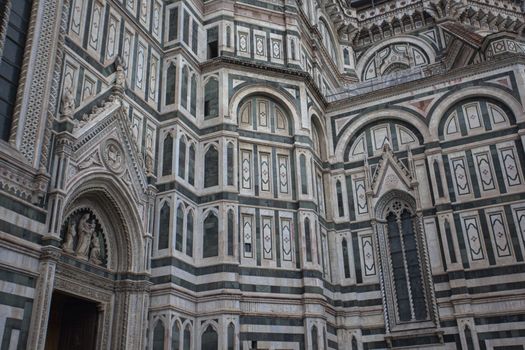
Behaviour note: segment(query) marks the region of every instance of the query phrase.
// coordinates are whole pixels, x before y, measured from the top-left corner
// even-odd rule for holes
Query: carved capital
[[[57,262],[59,261],[62,253],[62,251],[60,248],[53,246],[43,246],[41,250],[41,254],[40,259],[43,260],[49,260]]]

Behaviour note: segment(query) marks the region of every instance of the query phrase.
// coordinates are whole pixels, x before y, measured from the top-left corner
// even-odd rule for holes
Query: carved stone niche
[[[88,261],[93,264],[106,267],[108,262],[107,249],[108,244],[102,226],[96,216],[90,208],[79,208],[71,213],[64,222],[61,229],[62,247],[65,253],[72,255],[81,260]]]

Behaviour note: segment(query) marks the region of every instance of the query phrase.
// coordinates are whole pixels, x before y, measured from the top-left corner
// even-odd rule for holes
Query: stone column
[[[113,337],[111,349],[145,349],[146,339],[147,319],[149,306],[149,291],[151,283],[146,280],[134,281],[136,280],[125,280],[117,282],[115,289],[116,293],[115,300],[113,329],[112,333]]]
[[[61,250],[53,246],[46,246],[42,248],[39,269],[39,275],[37,283],[32,315],[28,339],[27,348],[35,350],[43,350],[45,346],[46,335],[51,302],[54,285],[56,265],[61,255]]]

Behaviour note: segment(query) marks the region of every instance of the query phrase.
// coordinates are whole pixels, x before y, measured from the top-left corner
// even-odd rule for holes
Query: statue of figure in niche
[[[102,260],[100,243],[100,239],[98,235],[99,234],[94,234],[91,240],[91,250],[90,254],[89,259],[90,262],[97,265],[101,265],[102,264]]]
[[[89,222],[90,214],[86,212],[81,218],[78,224],[78,242],[76,250],[77,255],[82,258],[87,260],[90,247],[91,243],[91,239],[95,229],[95,223]]]
[[[63,242],[62,249],[67,253],[75,256],[81,259],[97,265],[106,265],[106,245],[104,241],[104,235],[101,227],[97,220],[96,216],[88,209],[79,209],[70,215],[66,221],[62,232]]]
[[[76,228],[76,223],[74,220],[70,220],[68,224],[67,233],[66,231],[65,241],[63,245],[63,249],[67,252],[70,253],[74,253],[74,249],[73,247],[74,241],[77,235]]]

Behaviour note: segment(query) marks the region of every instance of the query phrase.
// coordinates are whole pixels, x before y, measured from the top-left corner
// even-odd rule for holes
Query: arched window
[[[219,238],[218,231],[219,225],[217,216],[214,212],[210,212],[204,221],[203,234],[204,232],[203,247],[203,257],[205,258],[218,256],[219,250]]]
[[[204,169],[205,167],[204,176],[204,187],[206,188],[210,187],[217,186],[219,182],[219,157],[218,152],[215,146],[211,146],[208,150],[205,155],[205,160]]]
[[[427,296],[427,290],[423,275],[424,271],[420,248],[425,245],[422,241],[424,234],[418,231],[422,228],[419,219],[415,214],[415,201],[403,192],[393,191],[383,197],[377,204],[377,209],[381,212],[380,216],[384,218],[384,223],[376,225],[381,242],[385,242],[387,246],[381,245],[382,249],[386,249],[390,260],[390,266],[386,260],[383,269],[392,289],[386,291],[389,295],[388,299],[390,311],[397,317],[393,317],[396,323],[403,322],[418,322],[430,320]]]
[[[438,192],[438,194],[440,198],[444,197],[444,193],[441,175],[438,161],[436,160],[434,160],[433,165],[435,178],[436,180]]]
[[[329,30],[328,27],[324,21],[324,20],[320,19],[319,22],[319,28],[321,35],[323,43],[328,53],[334,62],[335,63],[337,64],[337,55],[335,49],[336,45],[333,40]]]
[[[184,350],[189,350],[192,348],[191,333],[191,328],[189,324],[185,326],[183,341],[184,346]]]
[[[227,146],[227,185],[229,186],[233,186],[234,184],[234,147],[233,143],[229,142]]]
[[[176,215],[176,239],[175,246],[176,250],[182,252],[183,250],[183,235],[184,221],[183,223],[184,217],[184,210],[182,204],[179,204]]]
[[[467,347],[468,350],[475,350],[474,344],[471,331],[468,325],[466,325],[464,330]]]
[[[301,186],[301,193],[305,195],[309,194],[308,193],[307,174],[306,162],[306,158],[304,154],[300,154],[300,166]]]
[[[348,244],[346,238],[343,238],[342,243],[343,262],[344,270],[344,274],[345,278],[350,278],[349,256],[348,251]]]
[[[305,218],[304,223],[305,244],[306,246],[306,260],[309,262],[313,261],[312,260],[312,250],[311,231],[310,222],[309,218]]]
[[[212,78],[208,80],[205,86],[204,112],[204,118],[205,120],[214,118],[218,116],[218,111],[219,89],[219,84],[217,78]]]
[[[178,176],[182,178],[185,178],[186,166],[186,141],[185,137],[181,137],[179,141],[179,151],[178,172]]]
[[[318,336],[317,327],[312,325],[311,332],[312,350],[319,350],[318,341]]]
[[[163,157],[162,172],[162,176],[170,175],[172,173],[173,151],[173,139],[171,135],[172,134],[168,132],[163,142]]]
[[[233,323],[230,323],[228,327],[227,334],[227,350],[234,350],[235,348],[235,327]]]
[[[189,70],[187,66],[184,66],[182,71],[181,82],[181,106],[186,109],[187,109],[188,90]]]
[[[193,144],[191,144],[189,149],[188,170],[188,183],[192,185],[194,185],[195,164],[195,148]]]
[[[343,52],[344,60],[344,64],[346,65],[350,65],[350,57],[349,50],[346,48],[344,48]]]
[[[338,212],[339,217],[343,217],[344,215],[344,207],[342,190],[342,186],[340,180],[337,180],[336,183],[337,200]]]
[[[171,350],[181,350],[180,345],[181,335],[180,334],[180,326],[178,321],[175,321],[172,328],[171,346]]]
[[[164,341],[165,333],[164,326],[161,320],[159,320],[155,326],[153,334],[153,350],[164,350]]]
[[[227,218],[227,222],[228,228],[227,226],[228,238],[227,247],[229,257],[234,255],[234,214],[233,210],[229,210],[228,213]]]
[[[191,100],[190,113],[194,116],[196,116],[196,112],[197,94],[197,81],[196,74],[193,74],[192,78],[191,79]]]
[[[159,227],[158,248],[159,250],[163,249],[167,249],[169,245],[170,215],[171,209],[168,203],[164,202],[160,212],[159,223]]]
[[[358,346],[356,337],[354,336],[352,336],[351,345],[351,350],[358,350]]]
[[[218,348],[218,335],[214,328],[210,325],[209,325],[203,333],[201,339],[201,349],[204,350],[217,350]]]
[[[166,84],[165,101],[166,105],[171,105],[175,103],[175,99],[176,79],[176,67],[173,63],[169,65],[169,66],[166,73]]]
[[[194,220],[193,211],[189,210],[186,219],[186,255],[190,256],[191,258],[193,255],[193,234]]]

